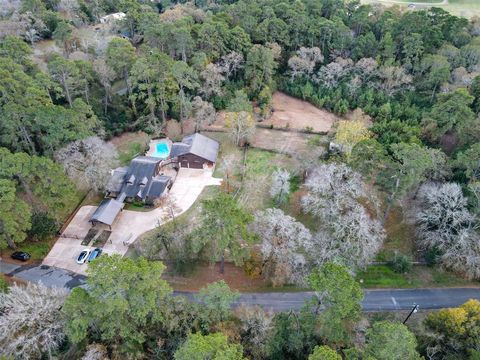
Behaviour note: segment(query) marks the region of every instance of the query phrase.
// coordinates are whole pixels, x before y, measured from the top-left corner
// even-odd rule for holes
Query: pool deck
[[[171,150],[173,142],[168,138],[162,138],[160,139],[154,139],[150,141],[148,150],[145,155],[154,157],[154,155],[156,151],[156,145],[163,142],[167,143],[170,150]]]

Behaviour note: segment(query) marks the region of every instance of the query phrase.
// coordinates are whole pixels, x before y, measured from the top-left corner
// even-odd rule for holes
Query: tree
[[[255,45],[248,51],[245,69],[245,78],[249,85],[250,93],[256,97],[265,86],[272,87],[273,77],[277,65],[272,50],[267,47],[260,45]]]
[[[477,130],[478,124],[474,113],[470,107],[474,99],[466,89],[460,88],[452,92],[439,95],[437,101],[422,122],[425,137],[431,142],[435,143],[439,143],[444,135],[451,134],[458,136],[458,142],[461,144],[467,144],[471,142],[478,141],[480,135]]]
[[[244,111],[238,112],[227,112],[225,115],[225,126],[229,129],[230,135],[235,145],[239,146],[239,147],[243,146],[250,141],[254,134],[255,130],[255,126],[254,119],[251,113]]]
[[[244,58],[242,54],[235,51],[233,51],[223,56],[220,60],[220,64],[222,71],[225,75],[227,79],[231,78],[236,76],[238,70],[242,68],[244,63]]]
[[[456,271],[461,272],[470,278],[480,278],[480,251],[478,244],[480,237],[475,228],[476,218],[467,210],[467,200],[463,195],[460,185],[453,183],[438,184],[428,183],[421,187],[419,194],[420,208],[416,216],[418,235],[422,244],[430,249],[437,249],[440,253],[440,260],[443,265]]]
[[[9,356],[21,359],[51,357],[53,352],[58,349],[65,339],[64,328],[64,321],[60,310],[68,293],[66,289],[60,288],[50,288],[40,284],[27,283],[26,287],[14,284],[7,292],[0,292],[0,333],[0,346],[2,350],[2,355]]]
[[[285,203],[288,199],[290,192],[290,182],[291,174],[286,170],[280,169],[276,169],[272,174],[272,183],[270,189],[270,195],[274,200],[277,206]]]
[[[400,323],[387,321],[381,321],[373,324],[371,328],[367,330],[366,341],[365,354],[379,360],[418,360],[423,359],[416,350],[417,342],[414,334],[404,325]]]
[[[81,82],[80,79],[81,79],[79,70],[74,62],[67,60],[59,55],[55,55],[48,63],[49,72],[53,79],[60,83],[63,89],[65,98],[66,98],[71,108],[73,107],[73,98],[80,90],[79,86]]]
[[[200,96],[196,96],[193,100],[192,105],[192,115],[195,125],[195,133],[202,129],[203,126],[212,124],[216,118],[216,113],[215,109],[211,103],[202,100]]]
[[[78,188],[86,188],[86,190],[92,189],[97,192],[103,191],[111,175],[111,170],[117,163],[118,154],[114,145],[105,142],[97,137],[89,137],[89,138],[73,142],[55,153],[55,160],[63,166],[67,175],[72,181],[76,183]]]
[[[237,90],[234,95],[236,95],[229,102],[226,110],[229,112],[239,112],[244,111],[249,113],[253,113],[253,107],[249,99],[247,94],[242,90]]]
[[[308,272],[309,268],[309,260],[308,252],[313,246],[311,233],[304,225],[297,221],[292,217],[284,214],[282,210],[273,208],[264,211],[255,213],[255,219],[252,225],[252,230],[261,238],[261,251],[263,260],[262,267],[262,275],[271,280],[274,285],[282,285],[286,283],[291,283],[304,284],[304,278]]]
[[[405,69],[401,67],[389,66],[384,66],[379,68],[378,74],[379,74],[380,81],[376,83],[379,90],[384,91],[387,96],[390,97],[409,89],[411,84],[413,80],[410,75],[406,74]]]
[[[70,43],[72,39],[72,27],[65,21],[59,21],[52,35],[53,39],[55,40],[58,45],[62,47],[66,55],[68,56],[70,52]]]
[[[374,193],[368,192],[359,175],[346,165],[333,163],[322,165],[312,171],[305,183],[305,187],[308,192],[301,200],[304,211],[316,216],[322,222],[322,227],[314,237],[314,246],[309,250],[319,265],[323,263],[334,259],[351,267],[363,267],[371,260],[379,249],[385,237],[384,229],[378,218],[378,207]],[[363,199],[369,199],[370,203],[365,203]]]
[[[265,359],[266,355],[266,347],[273,328],[274,313],[271,311],[267,311],[259,306],[245,306],[241,305],[235,309],[235,314],[240,322],[240,333],[245,353],[250,359],[255,360]]]
[[[177,96],[178,100],[177,100],[179,111],[179,120],[182,121],[188,117],[191,109],[191,105],[190,100],[185,91],[193,91],[199,86],[197,72],[186,63],[182,61],[176,61],[172,68],[172,75],[178,85],[179,90]]]
[[[291,70],[291,75],[290,80],[294,81],[296,77],[301,76],[307,75],[307,76],[312,74],[317,63],[323,62],[324,58],[321,51],[318,47],[308,48],[302,47],[297,51],[297,55],[291,57],[288,61],[288,65]]]
[[[161,278],[165,266],[160,262],[149,262],[143,258],[134,260],[116,255],[104,256],[89,264],[87,282],[89,291],[79,288],[75,288],[66,301],[63,310],[67,320],[66,332],[70,340],[75,343],[80,343],[90,336],[93,332],[105,342],[116,346],[124,354],[129,353],[133,355],[142,353],[142,347],[150,336],[149,329],[164,322],[164,305],[171,290],[166,281]]]
[[[314,349],[313,353],[309,355],[308,360],[340,360],[342,359],[340,355],[334,350],[327,346],[316,346]]]
[[[136,56],[135,53],[135,49],[129,41],[124,39],[118,38],[113,38],[109,43],[106,52],[106,63],[116,72],[117,76],[121,78],[125,81],[125,85],[129,96],[132,97],[132,90],[129,81],[129,73],[135,61]]]
[[[480,340],[479,335],[480,324],[479,320],[480,310],[480,301],[471,299],[459,307],[455,308],[445,309],[429,314],[423,323],[431,334],[428,339],[430,344],[429,349],[435,348],[437,355],[435,358],[455,358],[476,359],[473,357],[469,357],[468,354],[472,349],[476,349]]]
[[[443,56],[439,55],[426,55],[422,60],[420,67],[421,71],[424,75],[424,79],[423,84],[420,85],[423,87],[432,90],[431,99],[433,100],[437,91],[443,83],[447,82],[450,77],[450,64],[448,61],[448,59]]]
[[[0,249],[5,248],[7,244],[11,248],[16,248],[17,244],[25,240],[28,231],[31,227],[31,212],[29,206],[23,201],[17,198],[15,184],[13,181],[5,179],[0,179]]]
[[[147,129],[153,132],[159,132],[159,122],[157,118],[157,110],[160,114],[162,122],[166,122],[166,113],[169,109],[169,104],[174,102],[178,90],[178,86],[172,73],[173,63],[172,59],[165,54],[156,51],[152,51],[146,56],[138,58],[131,70],[131,76],[130,80],[131,84],[137,91],[133,92],[130,98],[134,104],[137,100],[143,100],[148,112],[145,118],[147,121]]]
[[[229,317],[231,310],[231,306],[238,298],[240,294],[236,291],[232,291],[226,283],[222,280],[209,284],[205,287],[201,288],[196,298],[201,302],[201,312],[203,312],[207,322],[214,324],[225,320]]]
[[[175,360],[244,360],[242,346],[237,344],[229,344],[226,336],[221,333],[215,333],[204,336],[201,334],[198,333],[194,334],[190,334],[187,338],[186,342],[176,351],[174,356]]]
[[[349,121],[345,120],[341,120],[337,123],[337,127],[335,135],[335,143],[341,145],[344,152],[349,156],[354,146],[359,142],[367,139],[371,137],[371,134],[362,121],[358,120]]]
[[[478,144],[474,144],[464,151],[458,153],[455,162],[455,166],[463,170],[467,179],[472,182],[480,180],[480,143],[476,143]]]
[[[99,82],[104,88],[104,95],[103,99],[104,107],[104,115],[106,115],[108,110],[108,106],[112,95],[111,93],[112,83],[115,77],[115,73],[111,67],[106,62],[105,58],[97,58],[93,63],[93,68],[98,77]]]
[[[333,342],[343,341],[348,338],[347,330],[350,324],[358,319],[361,311],[361,302],[363,299],[363,293],[360,286],[350,274],[347,268],[341,265],[331,263],[327,263],[312,272],[309,277],[309,282],[316,295],[316,314],[321,309],[324,311],[320,314],[322,331],[323,336]]]
[[[202,201],[201,223],[200,227],[195,231],[197,241],[195,245],[197,252],[206,247],[211,261],[216,261],[220,258],[221,264],[220,273],[224,272],[225,251],[228,250],[230,258],[237,264],[241,264],[248,255],[248,250],[245,245],[251,243],[253,239],[252,235],[248,230],[248,225],[252,220],[252,215],[246,212],[231,195],[220,192],[212,199]]]
[[[313,349],[319,342],[316,317],[308,307],[304,306],[298,313],[293,311],[287,312],[281,312],[276,315],[274,321],[274,326],[271,335],[267,344],[267,358],[279,360],[304,360],[306,355],[311,353]]]
[[[200,77],[202,81],[202,85],[200,88],[200,92],[204,97],[206,99],[212,98],[214,96],[221,96],[223,93],[222,84],[225,79],[223,73],[224,69],[220,65],[209,63],[205,68],[200,74]]]
[[[31,201],[31,205],[36,209],[47,210],[49,215],[58,220],[63,220],[63,217],[72,210],[78,200],[76,191],[72,183],[66,176],[61,166],[47,158],[34,156],[30,156],[24,153],[18,153],[12,154],[6,149],[0,147],[0,158],[3,160],[0,163],[0,179],[14,180],[17,190],[23,192]]]

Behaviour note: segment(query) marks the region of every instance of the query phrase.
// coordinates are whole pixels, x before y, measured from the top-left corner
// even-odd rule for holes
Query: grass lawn
[[[395,273],[388,265],[374,265],[368,267],[366,271],[357,274],[357,280],[361,282],[363,288],[413,288],[436,287],[450,287],[473,286],[479,286],[480,282],[476,281],[470,281],[460,277],[450,272],[445,271],[437,267],[417,266],[413,266],[410,272],[403,274]]]
[[[40,241],[37,242],[26,240],[23,242],[18,244],[18,248],[14,250],[8,248],[0,251],[0,256],[3,257],[9,258],[12,253],[16,251],[25,251],[31,255],[31,261],[39,261],[43,259],[48,253],[51,247],[52,240]]]
[[[405,8],[411,3],[420,3],[425,5],[417,5],[417,9],[425,8],[429,6],[435,6],[443,9],[457,16],[463,16],[461,17],[471,18],[474,16],[480,16],[480,1],[476,0],[448,0],[448,4],[440,4],[443,0],[361,0],[361,3],[365,4],[380,3],[386,6],[393,6],[397,5]],[[406,3],[404,5],[400,3]]]
[[[140,132],[133,132],[131,133],[125,133],[120,136],[111,139],[110,141],[117,149],[119,156],[119,161],[121,166],[128,165],[131,160],[135,157],[142,154],[146,151],[150,137],[146,133]]]

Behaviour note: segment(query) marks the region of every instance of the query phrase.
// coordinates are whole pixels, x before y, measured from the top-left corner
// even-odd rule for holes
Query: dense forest
[[[89,265],[88,290],[77,288],[70,293],[37,285],[11,286],[0,293],[0,353],[7,359],[125,359],[134,358],[167,359],[476,359],[480,358],[480,304],[473,300],[457,308],[431,312],[415,330],[389,318],[368,321],[361,311],[362,291],[354,276],[374,260],[386,239],[385,223],[394,209],[401,208],[404,220],[413,224],[417,259],[472,280],[480,280],[480,18],[459,18],[439,8],[409,11],[403,8],[361,4],[356,0],[204,0],[186,1],[96,0],[0,0],[0,249],[17,247],[26,241],[52,238],[88,191],[102,192],[119,154],[107,140],[128,132],[142,131],[153,137],[179,137],[186,132],[199,131],[212,124],[220,113],[225,114],[225,127],[234,147],[246,149],[256,128],[272,115],[272,95],[278,90],[325,109],[341,118],[326,136],[330,147],[324,151],[322,141],[312,142],[309,154],[288,155],[296,160],[296,169],[275,166],[268,181],[269,208],[250,208],[236,196],[243,191],[238,161],[227,156],[217,165],[224,178],[222,189],[204,201],[194,224],[180,230],[175,221],[140,245],[138,259],[105,256]],[[229,307],[239,296],[222,281],[204,287],[193,302],[172,294],[172,289],[161,277],[165,267],[157,258],[159,252],[180,267],[193,260],[223,261],[226,253],[233,263],[248,266],[276,286],[291,284],[316,291],[316,296],[299,312],[272,313],[259,307]],[[399,255],[392,264],[402,272],[412,265],[410,257]],[[300,195],[301,217],[286,206],[295,192]],[[123,14],[111,21],[107,14]],[[300,132],[314,133],[309,126]]]

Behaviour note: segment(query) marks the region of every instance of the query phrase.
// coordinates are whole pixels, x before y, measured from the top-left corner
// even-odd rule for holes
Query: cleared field
[[[308,130],[319,133],[325,133],[329,131],[334,123],[339,117],[323,109],[320,109],[307,102],[287,95],[281,92],[274,92],[272,100],[272,105],[274,112],[270,118],[262,121],[262,125],[271,126],[278,129]]]
[[[386,6],[392,6],[396,5],[406,9],[409,4],[415,4],[415,8],[418,9],[426,8],[432,6],[442,8],[450,12],[455,15],[464,17],[469,18],[476,16],[480,16],[480,1],[476,0],[446,0],[448,1],[430,0],[412,1],[404,0],[360,0],[364,4],[382,4]]]

